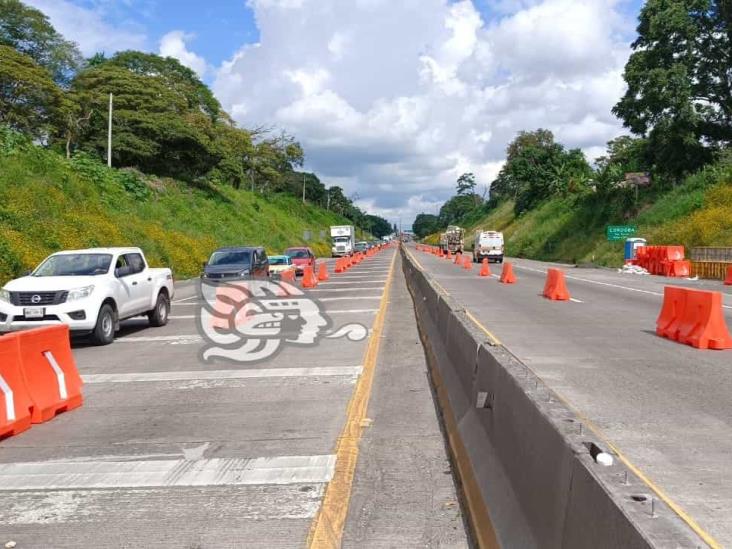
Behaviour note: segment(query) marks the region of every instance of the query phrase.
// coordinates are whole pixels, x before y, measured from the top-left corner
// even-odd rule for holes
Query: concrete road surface
[[[729,465],[732,454],[732,351],[700,350],[655,336],[655,322],[661,307],[664,284],[672,284],[724,291],[724,313],[728,326],[732,326],[732,290],[718,282],[668,279],[662,277],[620,274],[613,270],[564,267],[572,302],[549,301],[541,296],[547,267],[557,266],[538,261],[513,260],[518,281],[515,285],[499,284],[500,264],[489,264],[494,276],[480,279],[478,265],[467,271],[446,260],[410,248],[412,254],[446,291],[465,306],[482,325],[582,415],[595,424],[610,441],[696,525],[724,545],[732,545],[732,469]]]
[[[346,337],[321,338],[315,346],[289,346],[273,357],[256,363],[204,362],[200,355],[204,343],[195,320],[202,305],[194,284],[180,285],[167,327],[152,329],[144,319],[125,321],[116,343],[106,347],[93,347],[80,340],[74,343],[75,358],[84,380],[85,405],[0,443],[0,545],[15,540],[18,549],[37,548],[164,547],[178,548],[303,547],[336,466],[336,443],[346,421],[347,407],[361,376],[368,339],[353,342]],[[374,440],[368,437],[355,487],[358,504],[396,498],[388,510],[399,512],[412,529],[394,534],[378,518],[381,508],[373,511],[368,531],[355,527],[359,541],[397,534],[400,546],[424,545],[460,547],[466,544],[456,493],[424,375],[421,353],[411,349],[396,362],[401,380],[415,376],[405,391],[417,390],[420,402],[412,412],[414,424],[400,422],[401,408],[389,409],[388,399],[400,397],[388,355],[381,355],[377,367],[386,370],[375,382]],[[396,254],[392,248],[341,275],[335,275],[330,261],[331,279],[305,295],[316,300],[332,322],[327,331],[332,335],[347,323],[372,327]],[[399,320],[389,316],[383,336],[386,351],[396,351],[403,334],[417,348],[413,315]],[[410,458],[432,476],[413,475],[414,487],[398,479]],[[397,478],[396,484],[373,483],[374,462],[383,475]],[[393,287],[400,307],[407,306],[402,283]],[[416,441],[413,425],[427,432],[425,441]],[[401,441],[400,429],[409,443],[390,446],[388,437]]]

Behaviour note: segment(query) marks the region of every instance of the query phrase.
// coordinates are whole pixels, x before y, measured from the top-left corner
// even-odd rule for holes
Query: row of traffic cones
[[[341,257],[336,260],[335,267],[335,273],[340,274],[345,272],[350,268],[359,264],[366,259],[374,256],[383,250],[384,246],[378,246],[363,252],[358,252],[350,256]],[[315,268],[310,266],[305,267],[301,283],[301,287],[305,289],[315,288],[319,282],[323,282],[329,280],[329,275],[327,266],[325,262],[321,262],[318,266],[317,275],[315,273]]]

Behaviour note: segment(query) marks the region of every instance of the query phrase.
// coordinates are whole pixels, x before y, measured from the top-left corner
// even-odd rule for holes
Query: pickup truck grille
[[[11,304],[18,306],[31,306],[56,305],[66,302],[68,291],[56,291],[54,292],[10,292]]]

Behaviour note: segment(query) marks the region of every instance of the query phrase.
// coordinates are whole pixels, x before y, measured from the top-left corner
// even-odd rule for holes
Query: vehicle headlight
[[[10,303],[11,303],[10,291],[4,289],[0,289],[0,301],[4,301]]]
[[[250,273],[249,269],[244,269],[246,270],[242,270],[239,274],[239,276],[246,276],[250,274]]]
[[[93,285],[75,289],[69,291],[67,295],[67,301],[72,301],[85,298],[90,296],[93,291],[94,287]]]

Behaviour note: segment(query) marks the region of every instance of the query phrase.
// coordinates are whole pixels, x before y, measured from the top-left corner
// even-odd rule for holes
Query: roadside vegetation
[[[632,133],[609,141],[606,154],[591,165],[579,149],[566,149],[547,128],[520,132],[506,148],[506,160],[497,178],[479,192],[479,185],[472,174],[463,174],[457,181],[457,194],[443,205],[438,215],[420,214],[414,224],[415,234],[435,244],[447,224],[456,224],[467,228],[504,231],[507,254],[540,259],[618,265],[623,259],[621,242],[606,242],[607,225],[637,225],[639,235],[653,244],[681,244],[685,246],[732,246],[732,88],[728,71],[732,63],[732,12],[728,2],[713,0],[691,3],[684,0],[648,0],[639,14],[638,35],[624,73],[628,88],[612,111]]]
[[[327,231],[328,225],[350,223],[344,217],[284,194],[268,195],[205,183],[191,185],[174,179],[145,175],[134,169],[111,169],[91,156],[78,155],[69,160],[53,151],[36,146],[16,132],[1,130],[0,138],[0,283],[23,273],[53,251],[88,247],[133,245],[142,247],[153,266],[170,266],[178,278],[199,275],[202,263],[217,246],[262,242],[270,253],[280,252],[287,246],[306,243],[303,232],[310,229],[312,237],[307,243],[320,255],[329,255],[330,244],[320,231]]]
[[[171,266],[178,276],[195,275],[211,249],[224,244],[265,245],[270,252],[278,252],[290,245],[303,244],[306,230],[313,236],[308,242],[323,256],[330,250],[323,232],[332,224],[352,224],[380,238],[393,230],[385,219],[364,213],[338,186],[327,187],[315,174],[301,171],[306,154],[293,136],[269,127],[241,128],[228,115],[208,87],[192,71],[174,59],[136,51],[125,51],[106,58],[102,53],[84,60],[76,45],[58,33],[43,13],[16,0],[0,0],[0,281],[19,274],[51,252],[64,248],[112,245],[136,245],[144,247],[150,260]],[[112,169],[106,168],[109,94],[114,101]]]

